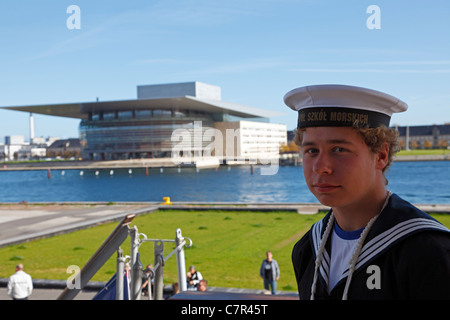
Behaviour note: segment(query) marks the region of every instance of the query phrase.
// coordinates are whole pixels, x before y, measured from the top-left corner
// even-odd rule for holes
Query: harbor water
[[[86,170],[52,170],[50,178],[47,171],[0,171],[0,202],[16,203],[21,201],[32,202],[93,202],[162,201],[163,197],[170,197],[172,201],[203,202],[281,203],[318,203],[305,184],[301,166],[280,166],[275,175],[261,175],[261,168],[254,166],[253,173],[249,166],[223,166],[217,169],[173,168],[151,168],[147,173],[144,169]],[[389,182],[388,189],[414,204],[450,204],[450,161],[417,161],[415,162],[394,162],[387,174]]]

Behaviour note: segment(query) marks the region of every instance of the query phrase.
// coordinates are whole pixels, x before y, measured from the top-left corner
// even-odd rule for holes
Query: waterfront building
[[[442,125],[434,125],[412,126],[395,126],[399,133],[400,142],[403,149],[409,148],[410,149],[445,149],[450,147],[450,124],[446,124]]]
[[[226,132],[219,133],[220,130],[234,129],[239,147],[233,156],[237,158],[245,157],[260,158],[266,156],[269,150],[271,155],[278,154],[279,145],[287,142],[285,125],[277,125],[269,123],[269,118],[282,114],[221,100],[221,87],[199,82],[187,82],[171,84],[143,85],[137,87],[137,99],[129,100],[105,101],[29,106],[6,107],[7,109],[19,111],[80,119],[79,129],[82,158],[88,160],[117,160],[145,158],[171,158],[175,149],[179,153],[180,145],[184,157],[220,156],[227,153],[217,149],[220,143],[214,143],[214,152],[211,154],[211,142],[221,135],[225,140]],[[188,133],[190,139],[186,141],[178,136],[179,132]],[[273,137],[266,133],[273,133]]]
[[[0,145],[0,160],[4,161],[19,160],[27,160],[45,157],[46,155],[46,149],[47,145],[44,143],[38,143],[44,138],[35,138],[36,141],[34,143],[30,143],[25,140],[24,136],[20,135],[13,135],[9,136],[5,136],[5,144]]]
[[[398,131],[400,144],[403,149],[424,149],[445,149],[450,148],[450,124],[444,124],[442,125],[432,125],[410,126],[402,126],[394,125],[393,127]],[[289,142],[293,141],[295,136],[295,130],[287,131],[287,138]]]
[[[13,135],[9,136],[5,136],[4,139],[4,144],[0,146],[0,157],[2,161],[18,160],[22,157],[19,156],[19,150],[20,152],[23,147],[30,145],[29,144],[25,142],[25,140],[24,136],[20,135]],[[22,153],[21,156],[23,157]]]
[[[62,139],[54,141],[47,149],[47,157],[54,158],[54,157],[73,158],[79,158],[81,154],[81,147],[79,139],[75,139],[71,138],[72,139]]]
[[[213,125],[218,131],[220,137],[216,137],[216,141],[222,137],[223,154],[224,158],[230,160],[227,162],[235,162],[239,163],[248,159],[255,160],[260,160],[264,159],[265,161],[279,158],[280,146],[287,144],[287,133],[286,126],[281,124],[274,124],[250,121],[237,121],[235,122],[217,122]]]

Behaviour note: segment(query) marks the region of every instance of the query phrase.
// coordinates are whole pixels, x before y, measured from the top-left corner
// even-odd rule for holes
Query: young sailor
[[[396,131],[388,128],[392,113],[406,111],[407,105],[398,99],[384,93],[359,87],[336,85],[318,85],[294,89],[285,95],[284,102],[298,113],[297,143],[302,147],[304,176],[309,189],[321,203],[331,208],[327,215],[313,226],[294,246],[292,258],[300,299],[450,299],[450,232],[446,227],[425,213],[386,189],[387,181],[384,174],[398,148]]]

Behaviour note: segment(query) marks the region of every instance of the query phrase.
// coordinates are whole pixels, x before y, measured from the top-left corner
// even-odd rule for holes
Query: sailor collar
[[[450,232],[450,230],[433,218],[402,199],[393,193],[390,197],[386,206],[381,212],[368,233],[360,252],[356,263],[354,273],[366,266],[372,261],[404,239],[414,234],[421,232],[430,230]],[[324,218],[313,225],[310,234],[312,247],[315,260],[319,251],[323,234],[333,211],[331,210]],[[330,237],[327,242],[320,265],[319,272],[322,281],[328,286],[331,255]],[[349,268],[342,274],[340,281],[349,276]]]

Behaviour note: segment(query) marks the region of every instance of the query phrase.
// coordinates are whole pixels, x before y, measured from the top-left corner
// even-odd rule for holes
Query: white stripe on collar
[[[450,230],[438,222],[437,221],[425,218],[414,218],[399,223],[387,230],[381,233],[369,241],[363,246],[356,265],[356,270],[383,252],[399,240],[411,233],[421,230],[437,230],[450,232]],[[322,231],[324,225],[322,220],[313,225],[312,236],[316,256],[320,246]],[[327,250],[324,250],[324,254],[320,270],[320,274],[327,284],[330,265],[330,256]],[[348,268],[343,274],[339,281],[348,276]]]
[[[357,269],[383,252],[404,237],[419,230],[431,230],[450,231],[450,230],[438,222],[427,218],[415,218],[399,223],[393,227],[383,232],[366,243],[363,247],[356,266]],[[345,277],[348,273],[348,269],[344,274]]]

